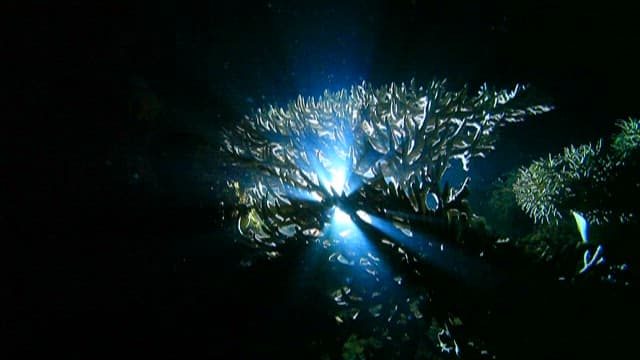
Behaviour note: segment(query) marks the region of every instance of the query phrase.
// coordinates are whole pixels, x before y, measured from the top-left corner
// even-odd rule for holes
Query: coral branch
[[[454,161],[460,161],[463,169],[467,172],[471,158],[484,155],[494,149],[497,128],[507,123],[522,121],[527,116],[549,111],[551,107],[543,105],[519,105],[511,103],[528,87],[519,84],[510,90],[495,90],[484,84],[475,95],[470,94],[466,86],[458,91],[447,91],[444,81],[433,81],[428,87],[419,87],[413,82],[398,85],[394,83],[377,88],[365,82],[348,90],[333,93],[326,91],[319,99],[299,97],[284,108],[259,109],[236,126],[225,131],[223,150],[230,156],[232,164],[255,170],[255,181],[268,186],[269,191],[257,191],[253,185],[242,189],[243,206],[255,208],[259,216],[274,225],[299,221],[320,229],[322,216],[315,216],[312,221],[303,221],[302,214],[279,220],[274,215],[294,206],[307,207],[309,202],[299,202],[300,198],[320,198],[327,208],[347,192],[357,193],[359,197],[381,204],[394,194],[397,200],[405,197],[411,205],[411,212],[426,213],[429,209],[424,204],[428,196],[435,197],[434,203],[444,204],[452,203],[464,188],[441,195],[442,179]],[[344,172],[344,194],[332,185],[336,173]]]

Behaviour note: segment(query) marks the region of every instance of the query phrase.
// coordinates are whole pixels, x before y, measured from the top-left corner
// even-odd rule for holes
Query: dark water
[[[46,6],[15,10],[18,22],[9,59],[16,76],[8,82],[16,98],[2,158],[2,225],[8,281],[3,293],[10,301],[2,324],[11,355],[54,354],[185,357],[196,353],[227,358],[338,358],[351,329],[337,326],[329,310],[331,303],[313,274],[303,272],[295,255],[249,268],[238,265],[248,250],[233,241],[237,236],[222,189],[228,176],[238,174],[221,166],[217,146],[219,131],[256,107],[285,102],[300,94],[318,95],[323,88],[338,89],[366,80],[378,83],[448,77],[453,88],[468,82],[473,88],[485,81],[501,86],[528,81],[557,107],[553,113],[504,130],[496,151],[473,165],[471,174],[475,193],[487,192],[496,176],[570,144],[581,144],[613,133],[615,120],[639,114],[634,89],[640,79],[632,53],[634,11],[628,9],[548,8],[537,5],[435,5],[417,1],[381,2],[269,2],[185,5],[168,2],[125,5]],[[545,281],[545,275],[520,266],[516,258],[495,265],[504,282],[489,290],[441,279],[430,285],[440,297],[435,311],[457,311],[477,320],[468,328],[488,340],[498,358],[611,358],[633,353],[634,326],[638,319],[632,288],[620,290],[605,285],[580,287]],[[378,358],[390,358],[382,349]]]
[[[21,257],[8,271],[14,277],[11,283],[12,311],[7,322],[12,347],[20,354],[53,353],[95,354],[117,356],[123,352],[143,356],[154,354],[176,357],[203,353],[234,358],[276,358],[300,354],[314,358],[322,354],[340,356],[345,339],[353,328],[336,326],[331,313],[332,303],[324,288],[316,283],[319,274],[303,274],[296,258],[287,258],[246,268],[239,266],[244,248],[232,243],[235,227],[220,224],[220,209],[214,206],[174,206],[166,199],[149,203],[120,200],[110,206],[106,199],[95,206],[81,204],[62,213],[43,207],[40,213],[22,214],[30,219],[8,217],[8,223],[23,226],[19,233]],[[624,326],[637,320],[634,297],[629,291],[609,287],[575,286],[550,282],[541,274],[525,269],[515,262],[500,264],[502,284],[489,290],[444,278],[427,284],[435,293],[436,300],[426,311],[462,314],[470,326],[465,330],[479,335],[491,344],[493,353],[505,358],[576,357],[592,358],[626,353],[635,333]]]

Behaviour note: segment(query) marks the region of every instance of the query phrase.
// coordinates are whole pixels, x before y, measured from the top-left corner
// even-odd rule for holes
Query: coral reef
[[[486,225],[471,212],[466,201],[470,179],[467,172],[473,157],[483,157],[494,148],[499,128],[551,110],[551,106],[536,104],[534,100],[523,96],[528,87],[520,84],[509,90],[497,90],[483,84],[474,95],[465,87],[457,91],[447,90],[445,81],[434,81],[424,88],[412,81],[408,84],[390,84],[375,88],[367,82],[339,92],[326,92],[317,99],[299,97],[284,108],[271,107],[257,110],[233,127],[225,130],[222,150],[227,154],[228,164],[245,170],[241,177],[229,181],[229,190],[235,198],[237,225],[242,241],[270,259],[311,247],[308,252],[300,251],[306,266],[315,269],[314,281],[321,283],[337,308],[333,314],[337,325],[363,320],[369,324],[369,335],[384,341],[408,339],[410,333],[423,334],[428,330],[415,323],[424,324],[426,303],[432,300],[424,287],[419,285],[422,272],[431,271],[437,266],[424,265],[430,261],[438,261],[437,268],[465,266],[462,254],[452,251],[450,260],[442,260],[446,241],[463,246],[477,254],[483,251],[474,241],[488,240],[475,233]],[[352,341],[351,353],[360,356],[362,347]],[[480,272],[466,271],[465,275],[481,278]],[[431,273],[432,280],[448,270],[439,270],[438,274]],[[460,182],[452,181],[459,174]]]
[[[608,149],[604,150],[602,138],[594,144],[566,147],[562,153],[533,161],[529,166],[520,169],[518,177],[513,185],[513,190],[518,204],[535,222],[556,224],[572,210],[580,210],[592,225],[612,221],[622,223],[633,221],[635,204],[628,201],[628,193],[637,191],[640,181],[637,176],[637,161],[640,138],[639,121],[632,119],[618,122],[620,132],[614,136],[613,141]]]
[[[271,252],[285,240],[299,235],[318,236],[327,220],[328,210],[338,205],[352,216],[359,208],[377,213],[393,204],[410,204],[402,210],[424,215],[439,210],[460,207],[461,197],[469,181],[468,177],[458,188],[442,183],[445,173],[458,160],[465,172],[472,157],[483,156],[494,148],[497,128],[508,123],[523,121],[526,116],[550,111],[550,106],[527,104],[519,95],[528,87],[520,85],[511,90],[495,90],[484,84],[474,96],[465,87],[458,91],[447,91],[444,81],[435,81],[426,87],[418,87],[413,81],[409,84],[391,84],[376,88],[367,83],[334,93],[326,91],[319,99],[299,97],[284,108],[259,109],[233,128],[225,130],[224,150],[230,157],[231,164],[249,168],[250,181],[231,181],[239,203],[240,223],[249,223],[247,217],[260,218],[262,225],[248,232],[241,224],[240,230],[253,245]]]
[[[614,136],[612,145],[611,146],[613,151],[618,159],[623,160],[632,158],[635,152],[637,152],[640,148],[640,120],[631,118],[625,120],[619,120],[617,124],[620,129],[619,133]]]

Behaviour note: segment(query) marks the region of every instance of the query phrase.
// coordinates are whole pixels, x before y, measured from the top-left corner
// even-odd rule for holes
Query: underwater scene
[[[10,272],[11,315],[3,326],[9,335],[11,358],[34,355],[249,359],[628,359],[636,352],[640,237],[640,107],[637,97],[640,74],[633,54],[636,14],[630,9],[591,5],[546,7],[537,3],[509,4],[417,1],[269,1],[249,2],[140,3],[121,5],[84,5],[77,26],[67,22],[67,11],[45,6],[30,14],[20,44],[36,58],[54,53],[49,64],[31,69],[35,80],[18,85],[32,99],[22,105],[47,124],[33,128],[28,121],[12,135],[11,145],[24,146],[35,165],[8,160],[25,179],[9,177],[1,226],[17,235],[16,247],[24,257]],[[33,141],[20,135],[37,132]]]

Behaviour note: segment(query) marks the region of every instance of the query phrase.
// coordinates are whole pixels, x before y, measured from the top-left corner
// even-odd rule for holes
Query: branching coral
[[[319,98],[298,98],[283,108],[259,109],[233,127],[225,130],[223,150],[228,156],[229,164],[247,169],[245,178],[230,180],[229,185],[237,200],[238,229],[246,243],[273,258],[290,246],[314,246],[314,258],[327,256],[325,277],[336,275],[335,282],[327,292],[338,306],[334,320],[339,324],[352,320],[365,318],[382,321],[384,326],[402,327],[422,318],[428,296],[419,285],[411,290],[401,288],[408,278],[421,276],[416,264],[428,254],[444,251],[444,244],[432,244],[432,238],[420,237],[418,231],[435,233],[436,224],[463,223],[472,221],[464,201],[470,179],[466,174],[471,160],[494,149],[498,128],[508,123],[523,121],[525,117],[550,111],[550,106],[533,104],[521,95],[528,87],[519,84],[510,90],[496,90],[484,84],[474,95],[465,87],[458,91],[448,91],[444,81],[435,81],[423,88],[412,82],[408,84],[390,84],[375,88],[367,82],[339,92],[326,92]],[[450,185],[446,179],[449,171],[457,162],[465,175],[460,184]],[[374,332],[380,337],[406,336],[404,331],[382,329]]]
[[[352,215],[359,209],[376,212],[389,207],[391,203],[410,204],[405,210],[423,215],[455,204],[469,181],[464,181],[461,188],[443,189],[442,178],[455,160],[460,161],[465,172],[472,157],[483,156],[494,147],[497,128],[507,123],[521,121],[528,115],[539,114],[550,110],[550,106],[518,104],[514,99],[527,88],[521,84],[510,90],[495,90],[484,84],[474,96],[465,87],[458,91],[447,91],[444,81],[435,81],[426,87],[418,87],[413,81],[409,84],[392,84],[376,88],[367,83],[334,93],[326,91],[319,99],[299,97],[284,108],[259,109],[233,128],[226,130],[223,150],[230,156],[232,163],[255,171],[253,185],[236,188],[242,210],[240,223],[248,224],[247,217],[261,219],[259,228],[247,233],[241,224],[240,230],[256,246],[265,246],[270,251],[287,238],[303,235],[319,235],[327,219],[327,211],[338,204]]]
[[[640,120],[631,118],[625,121],[622,120],[618,121],[617,125],[620,129],[619,133],[616,134],[613,139],[612,148],[613,152],[621,159],[627,159],[632,156],[633,152],[637,152],[640,147]]]
[[[593,165],[601,152],[601,141],[593,145],[589,144],[576,147],[572,146],[564,149],[563,153],[534,161],[529,167],[520,169],[518,178],[513,185],[513,189],[517,202],[522,208],[535,222],[548,223],[557,223],[563,216],[559,206],[568,199],[575,196],[575,191],[571,186],[571,182],[577,182],[592,176],[592,172],[595,170]]]
[[[629,119],[628,121],[617,123],[621,130],[615,137],[608,151],[603,150],[603,141],[599,140],[595,145],[589,144],[576,147],[572,145],[564,149],[563,153],[533,161],[530,166],[521,168],[517,179],[512,188],[518,204],[535,222],[557,224],[559,220],[573,209],[581,210],[591,223],[608,222],[615,219],[621,222],[629,222],[634,215],[629,206],[621,205],[626,192],[632,191],[639,179],[635,176],[628,174],[629,168],[636,165],[629,164],[640,145],[640,124],[637,120]]]

